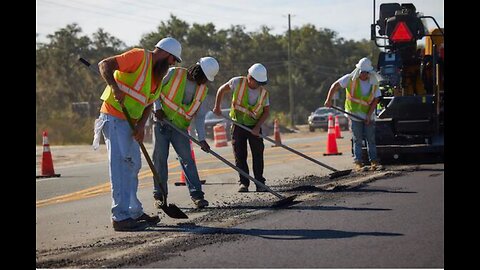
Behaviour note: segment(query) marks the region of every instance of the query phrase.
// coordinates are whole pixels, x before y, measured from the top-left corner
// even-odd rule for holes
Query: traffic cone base
[[[40,176],[36,176],[36,178],[59,177],[60,177],[60,174],[55,174],[54,170],[52,157],[48,141],[47,131],[44,131],[42,135],[43,137],[43,149],[41,167],[41,174]]]
[[[182,171],[180,182],[176,182],[174,183],[176,187],[177,186],[186,186],[185,177],[184,173]],[[204,184],[206,183],[206,180],[200,180],[201,183]],[[182,179],[183,177],[183,181]]]
[[[324,156],[335,155],[342,155],[342,153],[338,151],[336,142],[336,138],[335,129],[333,123],[333,116],[330,114],[328,117],[328,129],[327,140],[326,153],[323,153]]]
[[[331,153],[329,154],[323,153],[323,156],[327,156],[338,155],[342,155],[342,152],[338,152],[336,153]]]

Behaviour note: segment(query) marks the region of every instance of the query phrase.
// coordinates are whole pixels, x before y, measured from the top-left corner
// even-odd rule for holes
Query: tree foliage
[[[37,43],[36,58],[37,143],[40,143],[42,130],[47,129],[52,130],[50,141],[57,143],[87,143],[91,142],[94,115],[82,116],[72,110],[72,102],[87,102],[93,106],[100,104],[99,99],[105,85],[103,81],[79,63],[78,58],[82,57],[93,63],[97,63],[104,58],[121,53],[129,49],[121,40],[100,29],[90,37],[83,35],[80,26],[76,24],[71,24],[47,36],[49,41],[45,43]],[[219,86],[235,76],[246,75],[248,67],[257,62],[264,64],[268,70],[271,111],[276,115],[289,115],[288,52],[289,37],[287,32],[280,35],[272,35],[268,26],[263,26],[257,32],[246,32],[243,25],[232,25],[227,29],[217,29],[213,23],[191,25],[171,14],[169,20],[160,22],[155,31],[144,34],[136,47],[152,49],[162,37],[171,36],[181,41],[183,62],[179,65],[186,67],[196,63],[201,56],[214,56],[220,64],[220,70],[213,83],[209,83],[208,102],[212,107],[214,97]],[[368,40],[359,41],[345,40],[334,31],[307,24],[291,30],[291,48],[292,86],[294,94],[294,113],[296,124],[305,124],[308,113],[323,105],[329,86],[341,76],[352,71],[357,60],[368,55],[375,64],[378,49]],[[225,107],[229,105],[229,100],[224,99]],[[99,110],[95,107],[94,112]]]

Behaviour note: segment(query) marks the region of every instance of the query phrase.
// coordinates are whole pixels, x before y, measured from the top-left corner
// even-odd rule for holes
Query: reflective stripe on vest
[[[153,94],[151,89],[152,83],[152,69],[153,63],[151,51],[143,50],[143,57],[142,61],[134,72],[124,72],[119,70],[115,70],[113,76],[118,87],[125,95],[123,102],[124,105],[127,109],[132,119],[139,119],[141,116],[146,106],[154,102],[159,97],[160,91],[160,87],[156,88]],[[120,112],[122,111],[122,108],[115,98],[111,87],[107,84],[100,98]]]
[[[116,78],[115,79],[120,90],[126,94],[142,104],[142,105],[146,105],[147,101],[147,99],[146,95],[141,92],[142,89],[145,82],[145,80],[147,73],[147,69],[149,62],[150,64],[151,55],[145,51],[146,55],[146,59],[143,64],[141,68],[142,70],[136,80],[133,87],[131,87]]]
[[[260,110],[263,108],[263,104],[267,95],[267,91],[262,87],[260,87],[260,96],[257,101],[252,110],[248,109],[249,106],[248,101],[248,95],[244,100],[244,97],[247,93],[246,88],[247,90],[247,78],[242,78],[241,82],[235,91],[238,91],[238,93],[232,103],[232,106],[237,110],[248,115],[254,119],[258,119]],[[235,92],[233,96],[235,97]]]
[[[193,117],[199,108],[202,102],[202,98],[206,92],[206,85],[202,84],[195,89],[195,95],[189,109],[185,112],[184,107],[177,105],[174,101],[176,97],[179,93],[179,89],[181,85],[182,79],[187,77],[186,70],[182,68],[178,68],[169,80],[173,80],[172,85],[166,94],[163,92],[159,95],[164,105],[165,105],[170,109],[182,116],[185,120],[190,121]],[[184,89],[180,92],[184,93]],[[183,100],[183,94],[181,98]]]
[[[356,80],[352,80],[350,84],[350,89],[347,89],[346,94],[346,98],[350,101],[368,107],[374,98],[374,93],[376,89],[377,85],[372,85],[370,88],[370,93],[367,100],[365,100],[361,99],[361,96],[359,86],[359,81],[357,78]],[[352,97],[351,92],[353,92],[353,96]]]

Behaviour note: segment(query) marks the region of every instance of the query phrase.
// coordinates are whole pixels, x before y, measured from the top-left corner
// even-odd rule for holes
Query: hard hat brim
[[[181,58],[176,56],[172,54],[172,55],[176,60],[179,64],[180,62],[181,64],[182,60]]]
[[[362,68],[361,66],[357,64],[356,66],[355,64],[356,68],[357,68],[361,70],[362,71],[366,72],[370,72],[374,70],[373,66],[370,66],[362,69]]]
[[[268,83],[268,79],[264,81],[260,81],[256,79],[252,76],[251,75],[252,79],[253,79],[260,85],[266,85]]]
[[[205,73],[205,77],[209,80],[207,81],[213,82],[214,80],[214,76],[207,76]]]

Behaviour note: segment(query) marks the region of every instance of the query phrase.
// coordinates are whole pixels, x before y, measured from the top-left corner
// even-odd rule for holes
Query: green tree
[[[100,102],[99,98],[105,86],[104,82],[79,63],[78,58],[83,57],[94,65],[102,59],[129,50],[122,41],[100,28],[91,38],[82,34],[81,28],[76,24],[70,24],[46,37],[50,40],[45,43],[37,42],[36,51],[37,64],[36,69],[37,88],[36,93],[38,142],[40,143],[42,129],[57,130],[49,133],[51,142],[60,143],[90,143],[92,135],[93,117],[82,117],[72,112],[71,102],[88,102],[99,107]],[[203,56],[214,56],[220,64],[220,70],[214,81],[208,84],[209,90],[207,100],[211,108],[218,87],[233,77],[247,74],[248,67],[257,62],[264,64],[268,70],[269,84],[265,87],[269,90],[272,115],[280,116],[286,121],[289,109],[287,55],[288,37],[286,32],[279,35],[272,35],[270,27],[262,26],[256,32],[246,32],[243,25],[232,25],[226,29],[216,29],[213,23],[199,24],[195,22],[191,25],[171,14],[168,20],[160,22],[155,31],[144,34],[136,47],[152,50],[157,42],[164,37],[172,36],[181,42],[183,62],[177,65],[187,67]],[[308,114],[324,103],[330,85],[341,76],[352,71],[359,59],[368,55],[375,64],[379,50],[371,41],[363,40],[358,42],[341,38],[336,32],[325,28],[317,28],[309,23],[291,30],[292,58],[292,83],[295,100],[295,124],[304,124]],[[224,108],[230,105],[231,95],[224,98]],[[340,102],[344,101],[344,94],[341,90]],[[98,108],[93,109],[98,113]]]
[[[100,29],[93,36],[93,40],[86,36],[81,36],[82,30],[77,24],[71,24],[47,36],[49,43],[37,43],[36,58],[36,110],[37,132],[37,142],[41,142],[41,132],[45,129],[58,131],[50,133],[51,141],[59,143],[86,142],[90,140],[93,119],[89,117],[85,118],[73,113],[71,106],[73,102],[89,102],[92,106],[99,104],[98,100],[104,85],[97,76],[92,75],[90,71],[81,65],[77,58],[84,57],[94,63],[106,56],[117,53],[124,46],[123,42]]]

